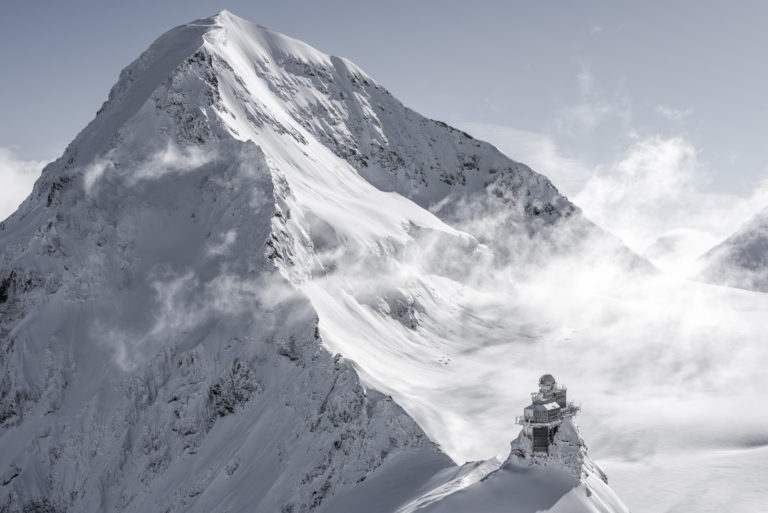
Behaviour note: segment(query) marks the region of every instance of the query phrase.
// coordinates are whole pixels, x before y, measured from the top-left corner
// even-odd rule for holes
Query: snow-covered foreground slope
[[[432,512],[454,513],[472,511],[481,511],[485,513],[510,513],[534,511],[569,512],[573,511],[606,512],[629,511],[607,485],[605,473],[587,456],[585,444],[576,427],[570,419],[560,426],[549,449],[549,454],[533,453],[532,441],[522,434],[511,443],[512,449],[507,459],[503,461],[492,459],[479,464],[468,464],[452,479],[422,495],[399,509],[397,513]]]
[[[466,307],[454,298],[435,295],[433,304],[415,297],[434,285],[483,295],[477,271],[499,259],[511,264],[589,250],[593,241],[629,266],[646,265],[593,225],[544,178],[467,135],[409,111],[350,62],[320,53],[300,43],[225,13],[171,30],[125,70],[96,118],[43,173],[32,194],[0,229],[0,512],[133,511],[395,512],[410,509],[438,493],[448,499],[464,488],[490,500],[521,500],[517,511],[531,511],[542,501],[552,505],[587,485],[562,469],[521,466],[515,473],[513,490],[491,493],[471,486],[495,468],[492,462],[459,467],[453,462],[468,453],[455,441],[462,437],[478,449],[473,429],[461,435],[452,419],[466,412],[428,390],[446,376],[445,346],[460,344],[453,320],[440,327],[441,317]],[[497,322],[468,318],[466,335]],[[594,511],[596,500],[582,497],[571,511]],[[463,388],[483,386],[468,373]],[[495,233],[479,231],[489,220],[498,225]],[[524,500],[529,484],[537,487],[536,497]],[[503,273],[498,279],[520,280],[520,273]],[[465,347],[494,340],[472,338]],[[624,511],[619,502],[602,511]],[[427,388],[409,387],[411,377]],[[449,504],[440,511],[466,511]]]
[[[735,233],[724,241],[710,250],[700,258],[701,263],[700,277],[708,282],[763,292],[768,292],[768,208],[756,215]]]

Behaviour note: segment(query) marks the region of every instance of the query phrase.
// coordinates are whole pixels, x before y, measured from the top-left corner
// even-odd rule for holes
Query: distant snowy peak
[[[713,283],[762,292],[768,292],[768,207],[757,214],[736,232],[721,243],[710,250],[700,258],[703,268],[700,276],[705,280]]]

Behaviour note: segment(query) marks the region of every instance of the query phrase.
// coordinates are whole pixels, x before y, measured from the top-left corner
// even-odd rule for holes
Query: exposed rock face
[[[535,465],[544,467],[553,466],[563,469],[576,479],[585,479],[590,475],[597,475],[603,482],[608,483],[607,477],[601,468],[588,457],[586,445],[576,425],[572,419],[566,419],[558,426],[548,453],[534,452],[532,440],[521,431],[520,435],[511,443],[511,451],[504,465],[531,466]]]

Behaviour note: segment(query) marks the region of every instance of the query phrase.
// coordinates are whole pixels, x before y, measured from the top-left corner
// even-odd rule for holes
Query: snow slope
[[[756,215],[751,219],[735,233],[703,255],[701,261],[700,277],[708,282],[762,292],[768,292],[768,208]]]
[[[568,512],[572,511],[609,512],[629,512],[624,505],[607,485],[607,478],[601,468],[588,457],[585,443],[573,421],[569,419],[560,424],[547,454],[534,453],[532,440],[522,433],[512,442],[510,454],[504,462],[496,465],[488,471],[491,461],[477,467],[461,478],[461,486],[454,487],[456,479],[404,507],[399,513],[411,513],[415,511],[438,512],[481,511],[488,513],[501,513],[537,511]],[[479,479],[471,473],[483,474]]]
[[[457,410],[408,384],[409,371],[417,371],[422,384],[439,383],[444,363],[433,360],[447,348],[439,341],[454,324],[440,321],[461,306],[436,292],[468,288],[478,278],[469,272],[500,259],[510,263],[590,251],[642,269],[646,264],[589,222],[546,179],[469,136],[410,111],[354,65],[224,12],[168,31],[123,72],[99,113],[56,161],[46,167],[32,194],[0,229],[0,511],[282,511],[397,511],[433,490],[491,471],[489,464],[456,467],[464,454],[455,442],[458,432],[438,430],[439,421]],[[522,491],[531,480],[554,505],[567,490],[547,484],[535,469],[520,471],[515,481]],[[592,511],[593,501],[580,500],[575,510]],[[495,234],[478,228],[492,220]],[[422,429],[446,448],[444,453]]]

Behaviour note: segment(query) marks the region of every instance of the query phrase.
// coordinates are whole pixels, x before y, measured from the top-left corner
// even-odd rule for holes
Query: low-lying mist
[[[355,361],[368,383],[393,395],[458,463],[505,454],[519,429],[513,422],[527,404],[541,374],[550,373],[569,387],[569,396],[584,408],[577,419],[594,457],[619,478],[611,483],[632,507],[662,512],[682,494],[672,485],[654,510],[637,484],[662,489],[676,481],[680,490],[688,490],[702,475],[719,474],[721,451],[756,451],[767,445],[768,412],[758,406],[768,381],[765,336],[768,326],[768,297],[762,294],[697,283],[658,270],[620,245],[619,241],[578,217],[532,228],[523,215],[486,216],[470,209],[453,226],[475,237],[459,237],[446,232],[410,228],[412,241],[403,247],[393,245],[375,254],[363,249],[327,248],[320,256],[326,270],[304,287],[319,313],[321,333],[329,347]],[[701,493],[696,501],[727,500]],[[739,485],[722,488],[735,494]]]

